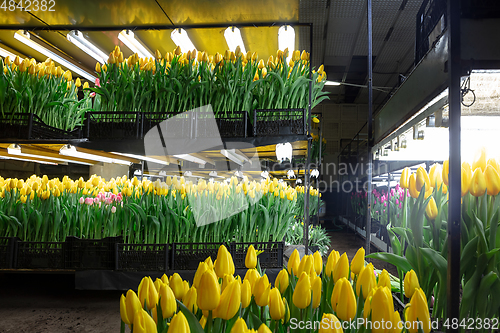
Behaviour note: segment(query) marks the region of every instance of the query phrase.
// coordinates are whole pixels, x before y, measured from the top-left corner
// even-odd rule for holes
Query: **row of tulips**
[[[70,70],[65,72],[49,58],[39,64],[33,59],[21,59],[17,56],[14,60],[8,56],[4,59],[0,59],[0,114],[5,117],[8,113],[12,117],[17,113],[33,113],[40,117],[47,125],[66,130],[72,130],[77,124],[81,124],[86,111],[91,110],[92,104],[89,91],[84,92],[82,100],[78,98],[78,90],[88,88],[88,83],[82,84],[79,78],[73,80]]]
[[[304,196],[304,187],[292,188],[284,182],[268,178],[260,182],[250,181],[245,177],[240,181],[235,177],[223,182],[207,182],[202,179],[196,184],[181,177],[167,177],[166,182],[132,179],[125,176],[107,181],[101,177],[93,175],[86,181],[82,179],[73,180],[66,176],[61,181],[57,178],[49,180],[47,176],[39,177],[34,175],[25,180],[0,178],[0,234],[4,237],[18,237],[25,241],[64,241],[67,235],[85,238],[97,238],[122,235],[126,243],[218,242],[262,242],[283,240],[286,231],[293,222]],[[319,195],[317,190],[311,189],[311,211],[315,209]]]
[[[212,55],[194,50],[184,50],[184,54],[178,46],[173,52],[167,52],[164,56],[157,50],[154,58],[141,58],[135,53],[126,59],[117,45],[105,65],[96,64],[100,85],[89,89],[98,94],[93,109],[107,111],[180,112],[211,104],[216,116],[226,116],[234,111],[246,111],[251,112],[255,109],[304,108],[308,107],[309,85],[309,53],[294,51],[290,62],[285,61],[289,51],[278,50],[275,59],[272,55],[266,63],[254,52],[242,53],[238,47],[235,52],[227,51],[222,55],[218,53]],[[322,66],[313,74],[312,107],[327,98],[322,90],[326,81],[326,74]]]
[[[461,190],[462,198],[460,279],[463,292],[460,307],[460,318],[499,318],[500,302],[497,296],[500,292],[500,254],[500,206],[497,197],[500,190],[500,166],[495,158],[487,158],[486,150],[480,149],[471,165],[465,160],[462,164]],[[428,300],[436,299],[433,316],[442,318],[446,312],[448,234],[447,230],[448,216],[448,189],[449,161],[444,161],[443,165],[434,164],[430,169],[428,174],[422,166],[413,175],[408,168],[404,169],[400,181],[400,186],[411,195],[404,200],[402,217],[399,222],[401,226],[389,228],[394,254],[383,253],[371,255],[395,264],[400,270],[400,277],[405,270],[414,269]]]
[[[120,298],[121,331],[125,333],[127,324],[134,333],[179,332],[226,332],[230,333],[251,332],[393,332],[430,332],[431,324],[427,302],[414,271],[409,271],[405,279],[404,291],[410,301],[401,314],[394,310],[389,274],[384,270],[376,276],[372,263],[365,266],[364,249],[359,249],[350,264],[345,253],[341,255],[336,251],[331,252],[325,265],[318,252],[300,258],[296,249],[291,256],[287,268],[280,271],[272,287],[267,275],[260,272],[255,251],[251,245],[247,253],[245,263],[248,269],[243,279],[239,276],[234,276],[235,270],[231,256],[225,247],[221,245],[215,263],[209,258],[199,264],[192,283],[184,280],[176,273],[169,277],[165,275],[153,281],[149,276],[142,279],[137,292],[130,290]],[[380,329],[381,322],[385,328]]]

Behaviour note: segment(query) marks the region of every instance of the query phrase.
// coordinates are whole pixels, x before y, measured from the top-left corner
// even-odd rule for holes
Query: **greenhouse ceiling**
[[[118,35],[125,27],[133,30],[137,38],[153,52],[157,49],[163,54],[174,49],[175,45],[170,36],[172,29],[184,26],[195,47],[213,54],[227,49],[224,33],[226,27],[240,25],[241,33],[246,49],[257,52],[261,58],[266,59],[278,49],[278,28],[283,23],[313,23],[313,66],[324,64],[329,80],[344,83],[339,86],[327,86],[334,103],[367,103],[367,89],[363,88],[367,81],[367,47],[366,0],[306,1],[265,0],[249,1],[160,0],[132,1],[93,1],[87,2],[64,0],[49,1],[46,10],[27,11],[22,0],[16,0],[16,7],[1,9],[0,26],[0,48],[21,56],[34,57],[39,61],[47,58],[15,39],[13,34],[20,29],[25,29],[38,36],[48,44],[89,72],[93,72],[96,61],[69,41],[66,35],[72,30],[81,30],[89,40],[107,54],[112,51],[115,45],[120,45],[126,58],[132,52],[118,39]],[[400,80],[400,74],[405,75],[413,68],[416,15],[423,0],[381,0],[373,3],[373,18],[374,86],[381,88],[374,91],[374,104],[380,104],[388,97],[388,93]],[[295,48],[309,50],[310,40],[308,25],[295,28]],[[269,24],[274,26],[242,27],[246,24]],[[217,28],[193,28],[203,26],[216,24]]]

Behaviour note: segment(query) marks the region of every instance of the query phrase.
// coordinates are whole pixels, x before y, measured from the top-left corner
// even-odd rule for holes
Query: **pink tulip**
[[[112,203],[114,201],[110,198],[106,198],[104,201],[106,205],[108,205]]]
[[[395,189],[395,190],[399,192],[400,188],[399,184],[396,184]]]
[[[96,78],[95,83],[95,84],[97,87],[101,87],[99,78]]]
[[[97,197],[93,199],[94,203],[100,202],[99,198]]]
[[[116,211],[116,206],[112,206],[111,211],[113,213],[117,212]]]
[[[83,197],[80,197],[79,202],[80,204],[84,204],[85,200]]]
[[[396,204],[399,205],[399,201],[400,200],[396,199]]]
[[[85,204],[90,205],[92,205],[94,202],[95,201],[91,198],[86,198],[85,200]]]
[[[99,200],[99,208],[101,208],[101,202]]]

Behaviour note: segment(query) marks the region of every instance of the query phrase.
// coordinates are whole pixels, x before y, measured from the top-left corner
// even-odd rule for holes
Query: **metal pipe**
[[[370,254],[371,223],[371,211],[372,179],[372,152],[371,148],[373,144],[373,140],[372,129],[373,107],[372,103],[373,99],[373,89],[372,82],[373,76],[372,41],[372,0],[367,0],[367,21],[368,43],[368,142],[367,146],[368,150],[368,182],[367,205],[366,230],[366,238],[365,251],[366,255]]]
[[[448,225],[448,258],[447,281],[447,317],[450,322],[455,318],[459,320],[460,288],[460,238],[461,206],[461,155],[460,151],[461,147],[460,139],[461,127],[461,101],[460,82],[461,78],[460,25],[460,1],[448,0],[447,4],[448,8],[449,50],[448,66],[449,80],[449,182],[449,203],[448,212],[449,218]],[[448,332],[459,332],[458,328],[454,329],[450,327]]]
[[[322,130],[323,128],[320,123],[319,125],[318,123],[319,129],[319,158],[317,168],[321,175],[321,168],[322,162],[321,164],[322,152]],[[320,200],[319,193],[318,194],[318,198],[317,215],[317,219],[319,225],[319,217],[320,205],[321,201]],[[319,192],[319,175],[318,174],[317,181],[317,188]]]

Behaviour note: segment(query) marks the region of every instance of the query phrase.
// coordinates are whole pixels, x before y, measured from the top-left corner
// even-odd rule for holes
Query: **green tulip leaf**
[[[412,266],[406,258],[396,254],[381,252],[377,252],[379,253],[373,253],[365,257],[370,258],[382,260],[391,264],[392,264],[405,272],[406,272],[412,269]]]
[[[190,328],[191,333],[204,333],[204,331],[201,325],[197,319],[191,311],[181,302],[177,300],[178,305],[180,310],[184,315],[185,316]]]

